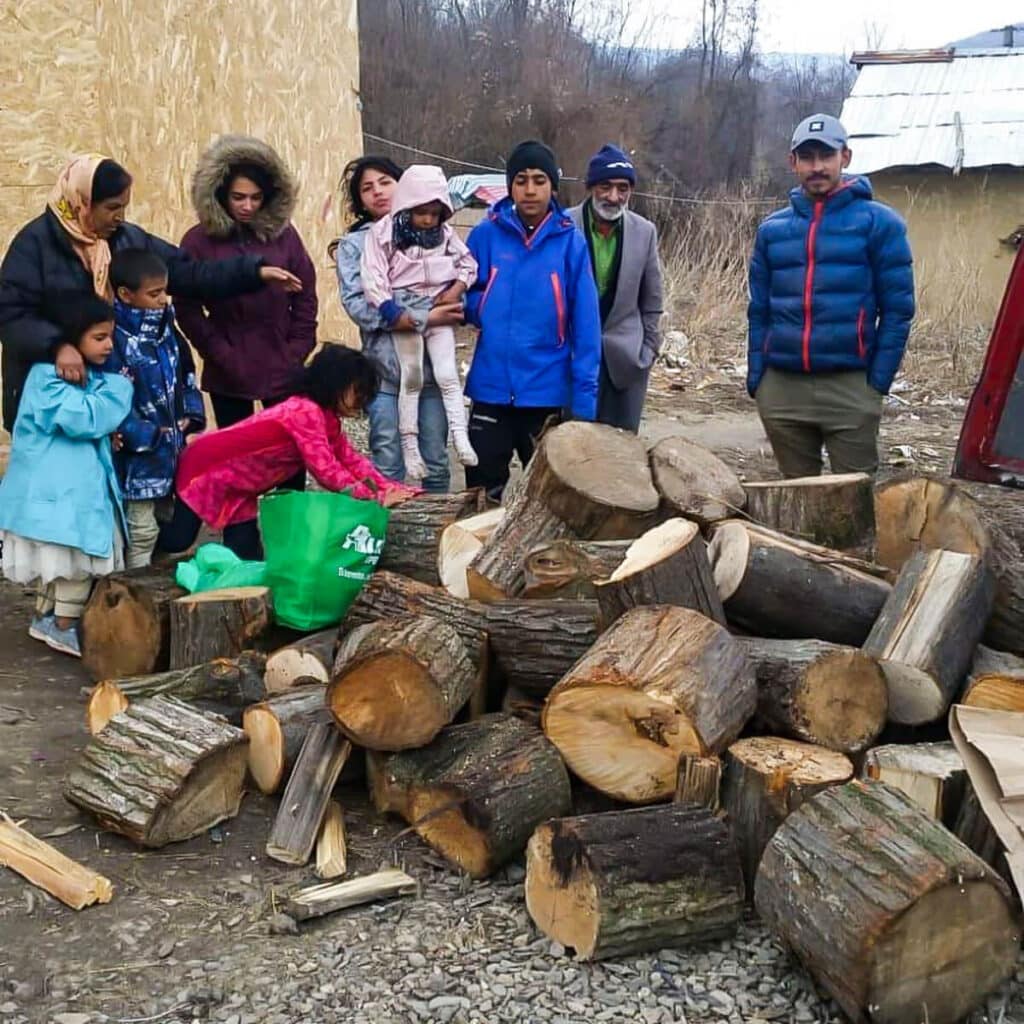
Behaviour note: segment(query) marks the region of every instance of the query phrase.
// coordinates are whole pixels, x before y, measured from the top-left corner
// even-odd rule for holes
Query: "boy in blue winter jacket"
[[[162,260],[149,250],[127,249],[116,252],[110,266],[110,281],[115,294],[114,348],[103,370],[118,372],[132,379],[134,391],[132,409],[115,436],[115,461],[122,489],[129,537],[125,553],[126,569],[149,565],[158,535],[157,503],[172,499],[177,462],[187,434],[205,428],[204,402],[196,384],[194,364],[187,343],[179,344],[174,314],[167,292],[168,272]]]
[[[467,244],[479,267],[478,279],[466,296],[466,320],[480,331],[465,390],[473,401],[468,433],[480,463],[466,469],[467,486],[483,486],[491,497],[499,499],[509,478],[509,466],[514,453],[524,467],[532,456],[535,439],[548,416],[567,411],[574,419],[595,420],[602,341],[599,302],[586,241],[556,200],[559,173],[554,152],[541,142],[529,141],[516,146],[506,164],[509,196],[495,204],[469,236]]]
[[[822,444],[827,448],[832,473],[875,472],[878,463],[877,438],[882,406],[902,359],[915,309],[912,258],[903,221],[893,209],[875,200],[868,178],[843,175],[852,155],[842,123],[830,115],[814,114],[799,124],[792,138],[790,164],[801,185],[790,192],[790,206],[769,216],[759,227],[750,266],[748,392],[755,400],[781,472],[787,477],[817,476],[822,471]]]

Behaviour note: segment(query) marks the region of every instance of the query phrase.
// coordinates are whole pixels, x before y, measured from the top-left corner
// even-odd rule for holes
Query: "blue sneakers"
[[[33,619],[29,628],[29,635],[33,638],[43,642],[52,649],[75,657],[82,657],[76,623],[65,629],[58,628],[55,616],[47,615]]]

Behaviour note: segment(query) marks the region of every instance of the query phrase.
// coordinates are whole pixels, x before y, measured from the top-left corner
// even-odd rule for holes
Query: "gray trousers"
[[[643,371],[641,376],[635,383],[624,389],[617,388],[611,380],[605,363],[602,358],[599,380],[597,422],[637,433],[641,419],[646,396],[650,368]]]

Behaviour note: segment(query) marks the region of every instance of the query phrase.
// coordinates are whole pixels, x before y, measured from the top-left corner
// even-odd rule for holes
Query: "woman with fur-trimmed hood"
[[[258,398],[266,407],[287,398],[297,373],[316,344],[317,308],[315,268],[291,219],[299,187],[277,152],[265,142],[248,136],[228,135],[218,138],[201,156],[192,181],[192,200],[199,222],[184,234],[181,245],[194,259],[211,260],[251,253],[294,273],[302,281],[302,292],[288,294],[266,291],[209,302],[180,300],[176,303],[179,323],[204,360],[202,388],[210,393],[218,428],[227,427],[251,415]]]

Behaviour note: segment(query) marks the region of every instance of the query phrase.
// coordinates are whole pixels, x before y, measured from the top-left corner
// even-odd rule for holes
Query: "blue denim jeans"
[[[450,485],[450,470],[447,448],[448,426],[440,391],[435,388],[425,388],[421,394],[419,406],[419,447],[428,471],[422,485],[427,492],[446,493]],[[404,480],[405,470],[402,456],[398,420],[398,394],[379,392],[367,408],[369,423],[369,441],[372,460],[381,474],[398,481]]]

